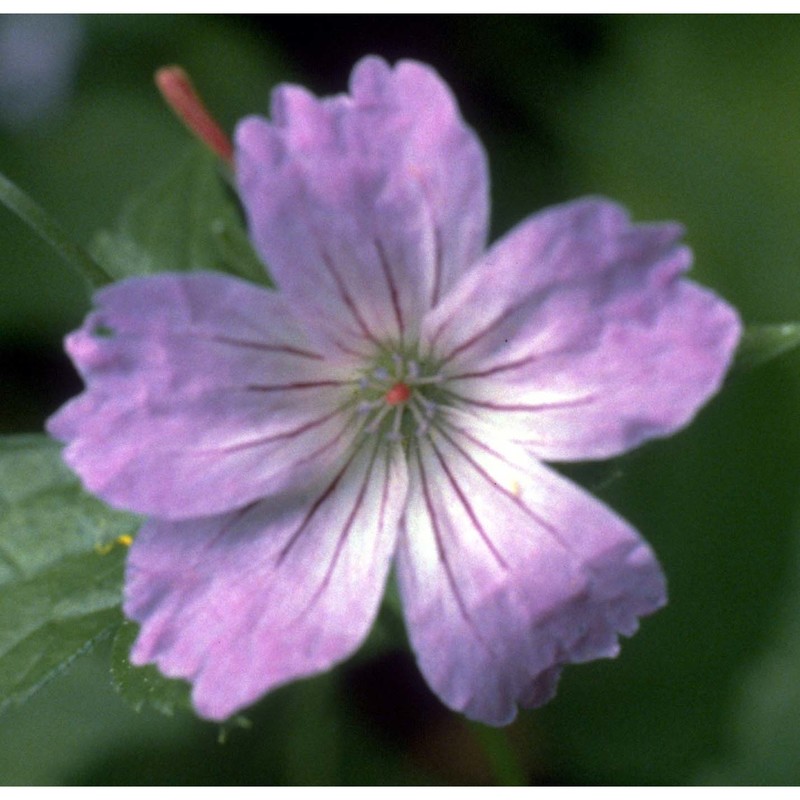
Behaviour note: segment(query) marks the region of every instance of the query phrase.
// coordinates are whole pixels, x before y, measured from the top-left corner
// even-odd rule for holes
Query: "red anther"
[[[156,84],[166,102],[192,133],[224,161],[231,165],[233,158],[233,148],[229,138],[210,114],[197,93],[187,73],[180,66],[167,66],[158,70],[155,75]]]
[[[405,383],[399,382],[391,387],[386,393],[384,397],[385,402],[391,406],[399,405],[407,401],[411,396],[411,389]]]

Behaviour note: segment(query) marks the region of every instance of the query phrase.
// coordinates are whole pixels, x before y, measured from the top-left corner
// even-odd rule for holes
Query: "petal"
[[[342,337],[342,320],[346,321],[352,337],[377,339],[413,337],[422,312],[435,303],[466,267],[470,266],[483,250],[488,221],[488,182],[485,153],[473,132],[464,123],[449,89],[431,68],[404,60],[393,69],[379,58],[367,57],[356,66],[351,77],[350,94],[319,100],[298,86],[282,86],[273,93],[272,122],[254,116],[241,122],[236,133],[237,177],[253,240],[280,288],[304,307],[310,322],[325,336]]]
[[[638,627],[637,617],[653,612],[665,602],[664,578],[649,548],[628,525],[599,502],[513,446],[498,448],[496,435],[483,435],[490,447],[471,431],[452,427],[420,441],[418,455],[410,464],[409,499],[397,556],[398,577],[410,638],[422,671],[432,688],[448,706],[486,724],[501,725],[513,720],[518,706],[538,706],[552,698],[563,665],[617,655],[618,634],[632,635]]]
[[[742,328],[734,310],[714,294],[681,277],[691,262],[691,252],[679,243],[683,231],[674,224],[632,225],[623,209],[607,201],[590,198],[554,208],[527,220],[503,239],[425,322],[428,340],[439,355],[454,401],[482,416],[501,417],[509,436],[525,443],[539,458],[557,460],[604,458],[625,451],[650,438],[667,435],[688,423],[703,403],[720,387]],[[469,308],[469,327],[464,326],[464,308]]]
[[[187,518],[224,512],[326,473],[348,447],[352,438],[347,419],[339,411],[348,391],[343,364],[311,346],[278,295],[226,276],[207,274],[163,275],[121,281],[95,295],[98,308],[67,341],[67,348],[88,386],[84,393],[61,409],[48,423],[50,434],[68,443],[63,456],[92,492],[117,507],[170,519]]]
[[[401,453],[361,449],[329,482],[306,494],[274,498],[223,516],[178,522],[148,521],[133,544],[127,565],[124,611],[142,626],[130,658],[135,665],[154,661],[164,674],[193,682],[193,702],[200,715],[212,719],[223,720],[279,684],[327,669],[353,652],[366,635],[376,615],[396,541],[398,522],[407,487],[406,467]]]

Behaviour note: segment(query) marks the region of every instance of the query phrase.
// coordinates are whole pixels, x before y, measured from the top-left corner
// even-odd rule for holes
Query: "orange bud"
[[[208,111],[195,89],[187,73],[180,66],[167,66],[158,70],[155,75],[156,84],[166,102],[192,133],[227,164],[232,164],[233,156],[233,148],[229,138]]]

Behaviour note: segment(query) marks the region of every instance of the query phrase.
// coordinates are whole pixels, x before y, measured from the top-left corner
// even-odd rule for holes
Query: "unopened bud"
[[[167,66],[158,70],[155,75],[155,82],[166,102],[192,133],[227,164],[233,164],[233,148],[229,138],[208,111],[195,89],[187,73],[180,66]]]

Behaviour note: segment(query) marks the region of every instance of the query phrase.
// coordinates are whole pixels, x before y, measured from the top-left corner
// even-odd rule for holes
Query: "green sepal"
[[[218,161],[204,149],[192,148],[164,179],[146,189],[126,206],[114,230],[99,231],[95,236],[90,248],[93,255],[117,279],[169,271],[212,270],[226,273],[265,285],[271,285],[264,266],[250,245],[234,192],[229,186]]]

